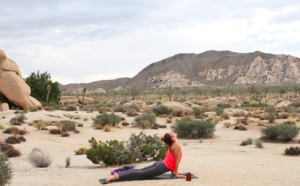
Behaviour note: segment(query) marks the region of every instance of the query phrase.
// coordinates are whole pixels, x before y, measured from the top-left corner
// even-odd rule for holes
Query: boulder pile
[[[10,101],[22,108],[24,109],[28,109],[28,108],[41,105],[35,98],[31,97],[30,98],[31,90],[30,88],[23,79],[22,76],[21,72],[18,66],[14,61],[7,57],[4,51],[0,49],[0,94],[2,95]],[[1,102],[1,110],[3,109],[7,110],[8,102],[3,101],[5,102]]]

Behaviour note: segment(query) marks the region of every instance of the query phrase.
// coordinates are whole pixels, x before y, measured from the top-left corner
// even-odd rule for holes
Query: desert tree
[[[168,86],[164,92],[165,94],[169,99],[169,101],[172,101],[172,97],[175,92],[175,90],[171,87],[173,86]]]
[[[180,93],[183,97],[184,100],[186,100],[186,96],[188,93],[189,92],[185,89],[184,89],[180,91]]]
[[[49,84],[47,87],[47,93],[46,102],[46,106],[48,104],[48,100],[51,89],[51,86]]]
[[[293,86],[293,90],[295,93],[294,97],[295,96],[296,98],[299,91],[300,91],[300,87],[296,85]]]
[[[87,89],[86,86],[83,90],[83,95],[82,106],[82,110],[84,106],[84,100],[86,93]]]
[[[132,100],[134,100],[141,94],[142,90],[139,88],[135,86],[131,86],[133,87],[129,87],[127,90],[128,94],[132,97]]]
[[[35,98],[41,102],[45,102],[47,95],[48,89],[48,85],[50,86],[51,92],[50,92],[48,97],[48,101],[51,102],[59,103],[60,99],[61,93],[59,89],[59,84],[58,82],[54,82],[54,84],[51,80],[51,76],[50,73],[44,72],[46,73],[40,73],[39,71],[36,73],[31,73],[30,76],[26,78],[26,82],[31,89],[31,96]]]
[[[278,87],[278,92],[280,96],[281,99],[283,97],[283,93],[284,95],[287,91],[285,87]]]

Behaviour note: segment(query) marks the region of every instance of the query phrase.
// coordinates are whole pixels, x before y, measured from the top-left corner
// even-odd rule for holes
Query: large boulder
[[[176,112],[180,111],[190,113],[194,111],[190,108],[186,106],[185,106],[182,104],[178,102],[166,102],[161,105],[163,105],[168,107],[172,109],[172,111]]]
[[[9,107],[8,103],[0,103],[0,111],[8,111],[9,109]]]
[[[37,107],[38,106],[42,106],[40,102],[36,99],[35,98],[30,96],[29,99],[32,105],[32,106]]]
[[[38,105],[38,101],[36,100],[30,99],[31,90],[30,88],[22,78],[22,75],[20,70],[15,62],[7,57],[3,50],[0,49],[0,94],[1,94],[9,100],[20,107],[26,109],[24,108],[29,108],[33,106]]]
[[[86,97],[84,97],[84,104],[93,104],[94,103],[94,99]],[[81,103],[82,105],[83,100],[83,96],[79,97],[78,98],[79,103]]]
[[[276,107],[280,107],[285,106],[285,107],[292,103],[293,102],[287,101],[282,101],[275,106]]]
[[[75,104],[79,103],[79,101],[77,97],[75,96],[62,96],[60,100],[60,102],[67,103],[74,103]]]

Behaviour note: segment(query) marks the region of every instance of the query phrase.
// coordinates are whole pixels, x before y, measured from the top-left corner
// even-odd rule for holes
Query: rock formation
[[[9,100],[22,108],[29,108],[35,106],[41,105],[37,100],[31,97],[30,96],[31,90],[30,88],[22,78],[22,75],[20,70],[18,66],[14,61],[7,57],[3,50],[0,49],[0,94],[1,94]]]

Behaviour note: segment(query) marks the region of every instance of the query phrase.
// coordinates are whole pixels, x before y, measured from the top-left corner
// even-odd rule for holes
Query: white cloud
[[[300,39],[300,17],[297,13],[300,6],[296,0],[284,1],[275,0],[245,1],[212,1],[186,0],[160,1],[132,0],[120,1],[116,0],[104,1],[83,1],[55,0],[43,3],[35,0],[29,0],[24,3],[14,4],[12,0],[1,4],[0,11],[0,46],[7,54],[11,58],[16,61],[24,74],[29,74],[38,70],[42,72],[48,71],[54,79],[63,84],[89,82],[105,79],[112,79],[120,77],[131,77],[135,75],[149,64],[179,53],[199,53],[209,50],[229,50],[237,52],[251,52],[259,50],[263,52],[279,54],[284,53],[300,57],[300,50],[298,46]]]

